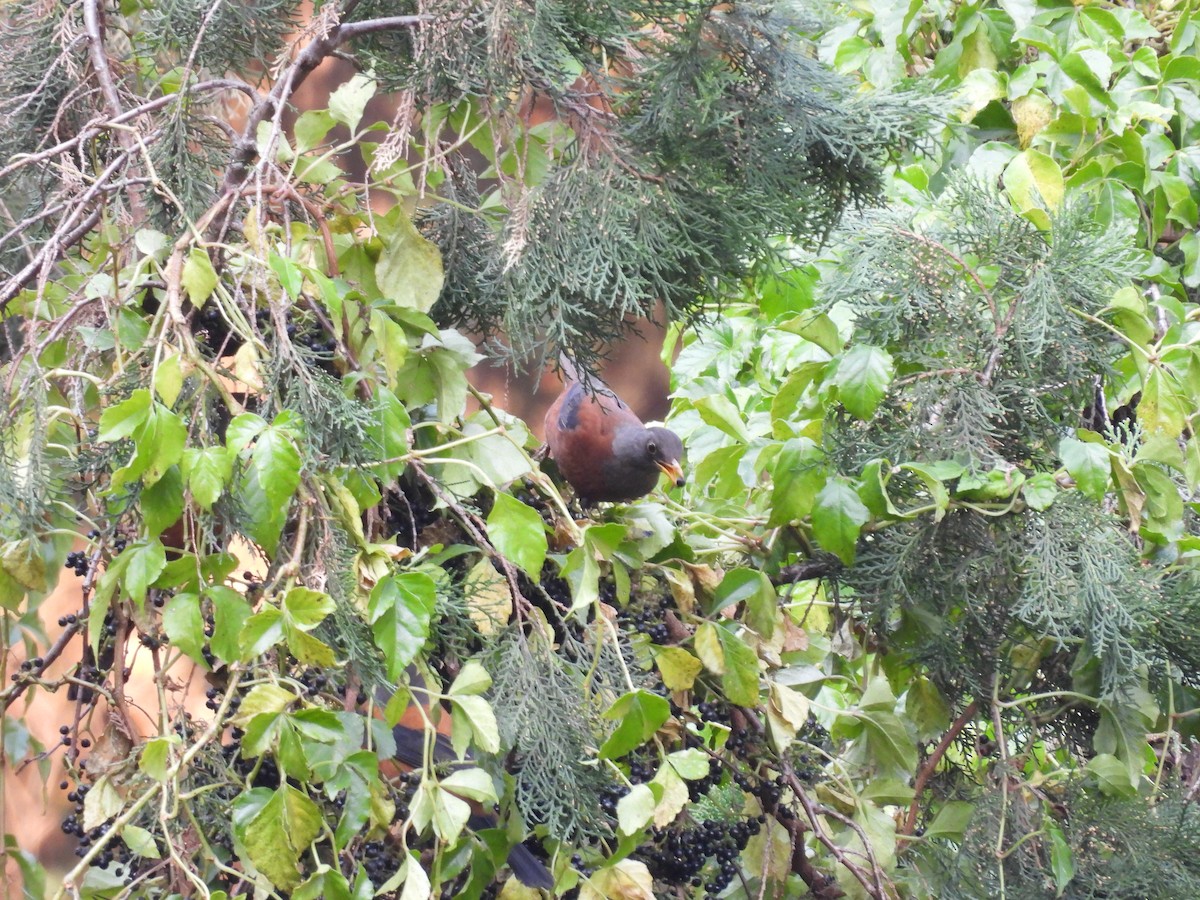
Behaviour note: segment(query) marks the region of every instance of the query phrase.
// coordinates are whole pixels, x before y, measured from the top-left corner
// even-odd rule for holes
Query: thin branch
[[[903,826],[899,832],[910,837],[913,833],[923,791],[950,746],[962,731],[973,719],[978,711],[978,702],[973,700],[963,711],[942,737],[938,744],[923,765],[914,783],[914,795]],[[900,841],[898,849],[902,849],[908,842]]]
[[[341,43],[354,37],[380,31],[414,27],[428,20],[428,16],[413,15],[381,18],[334,26],[327,34],[314,38],[299,54],[289,69],[259,101],[250,112],[240,138],[234,145],[232,158],[218,191],[219,196],[229,194],[237,190],[250,174],[250,167],[258,152],[256,138],[258,127],[278,110],[321,62],[335,51]]]
[[[104,42],[103,24],[98,0],[84,0],[83,9],[84,25],[88,40],[91,62],[111,117],[120,117],[124,112],[120,96],[113,76]],[[142,221],[146,216],[140,187],[129,186],[129,205],[135,223]],[[132,157],[134,148],[133,135],[121,130],[118,134],[118,140],[124,150]]]

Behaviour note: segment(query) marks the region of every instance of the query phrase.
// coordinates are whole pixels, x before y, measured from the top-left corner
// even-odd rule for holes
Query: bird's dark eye
[[[657,446],[655,442],[651,441],[647,445],[647,451],[649,455],[653,456],[657,450]]]

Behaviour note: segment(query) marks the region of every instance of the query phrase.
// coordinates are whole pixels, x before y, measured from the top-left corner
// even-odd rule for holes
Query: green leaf
[[[287,784],[277,789],[256,788],[239,795],[233,803],[233,821],[235,833],[248,861],[276,887],[283,890],[291,890],[301,882],[300,857],[322,830],[322,817],[319,809],[307,795]]]
[[[752,439],[740,412],[730,399],[723,394],[717,393],[704,396],[696,400],[693,405],[705,423],[717,428],[742,443],[749,443]]]
[[[139,389],[134,391],[128,399],[105,409],[100,418],[97,440],[103,442],[113,442],[129,436],[144,424],[148,417],[152,403],[152,398],[149,390]]]
[[[172,734],[167,736],[160,736],[149,739],[142,748],[139,763],[139,767],[145,774],[159,782],[166,782],[168,775],[168,763],[172,746],[178,744],[180,740],[176,735]]]
[[[367,75],[357,73],[333,91],[329,99],[329,114],[334,120],[346,124],[353,133],[357,128],[369,100],[375,95],[377,87],[375,80]]]
[[[478,695],[484,694],[491,687],[493,680],[481,663],[475,659],[469,659],[463,665],[450,687],[448,693],[451,696]]]
[[[481,803],[492,804],[497,803],[498,799],[492,777],[480,768],[459,768],[440,781],[440,786],[444,789],[471,800]]]
[[[949,801],[943,805],[925,831],[925,837],[942,837],[954,840],[961,839],[967,828],[975,810],[974,804],[963,801]]]
[[[489,753],[498,753],[500,748],[499,732],[494,710],[482,696],[457,694],[451,697],[454,718],[468,725],[473,742],[483,751]],[[461,754],[462,747],[456,746],[455,750]]]
[[[620,720],[618,726],[600,748],[599,755],[601,759],[614,759],[625,755],[648,740],[666,722],[670,715],[669,704],[665,698],[644,690],[635,690],[620,697],[604,714],[604,718]]]
[[[1050,220],[1047,212],[1056,212],[1061,205],[1064,192],[1064,184],[1061,170],[1053,158],[1039,151],[1029,149],[1022,152],[1010,162],[1004,173],[1005,189],[1016,210],[1040,229],[1049,230]]]
[[[821,547],[835,554],[847,565],[853,562],[857,540],[862,526],[869,520],[869,512],[852,487],[842,478],[830,479],[817,495],[812,515],[813,534]]]
[[[126,845],[135,855],[148,859],[162,859],[153,835],[148,831],[131,823],[125,825],[121,830],[121,838]]]
[[[1100,753],[1087,762],[1086,769],[1095,778],[1102,793],[1111,797],[1134,798],[1137,794],[1137,790],[1130,778],[1129,767],[1115,756],[1108,753]]]
[[[1039,472],[1029,478],[1022,487],[1022,497],[1028,506],[1038,511],[1045,511],[1053,504],[1058,494],[1057,484],[1052,474],[1045,472]]]
[[[231,663],[241,658],[240,634],[250,614],[250,605],[244,597],[233,589],[220,585],[212,585],[205,590],[205,595],[213,605],[214,628],[210,643],[211,651],[218,660],[227,663]]]
[[[306,631],[316,627],[336,608],[332,598],[326,593],[301,587],[293,587],[282,597],[281,606],[289,624]]]
[[[272,251],[268,256],[268,265],[278,278],[281,285],[289,298],[293,301],[298,298],[303,287],[303,274],[297,263],[290,259]]]
[[[708,670],[722,677],[726,698],[737,705],[754,706],[758,704],[759,688],[758,665],[754,651],[725,625],[706,621],[697,629],[694,639],[695,651]]]
[[[286,639],[283,613],[275,606],[266,606],[258,612],[246,618],[238,638],[241,649],[238,658],[247,659],[263,654]]]
[[[498,551],[535,579],[539,579],[547,551],[546,526],[537,510],[504,493],[497,491],[493,507],[487,518],[488,536]]]
[[[299,486],[300,478],[301,458],[295,442],[290,433],[280,426],[273,424],[267,428],[258,436],[252,455],[252,470],[257,477],[266,500],[277,510],[284,510]]]
[[[1141,397],[1137,406],[1137,421],[1148,434],[1163,434],[1171,438],[1178,438],[1187,424],[1191,405],[1187,398],[1165,374],[1160,367],[1153,367],[1146,376]]]
[[[180,354],[176,353],[169,356],[159,364],[154,373],[153,384],[155,392],[164,405],[169,408],[173,406],[182,388],[183,377]]]
[[[723,690],[726,698],[735,705],[753,707],[757,705],[759,700],[759,678],[758,661],[754,651],[728,627],[719,624],[716,629],[725,661],[725,671],[722,677]]]
[[[219,279],[206,250],[194,247],[190,251],[183,267],[181,282],[190,302],[198,308],[202,307],[215,289]]]
[[[894,374],[894,365],[891,355],[884,349],[864,344],[857,344],[846,351],[844,355],[839,359],[831,382],[838,387],[838,396],[845,408],[853,415],[862,420],[870,419],[887,391]]]
[[[202,510],[210,510],[229,482],[232,474],[232,461],[224,448],[219,446],[202,448],[189,448],[183,451],[181,467],[192,497]]]
[[[857,719],[864,725],[864,747],[867,759],[875,766],[878,776],[906,779],[912,776],[917,766],[917,746],[904,721],[899,718],[894,711],[895,700],[883,677],[873,681],[860,706],[843,714]]]
[[[148,541],[140,541],[128,547],[120,556],[127,560],[123,570],[123,583],[128,594],[139,606],[144,605],[148,589],[166,567],[165,549],[158,537]]]
[[[147,533],[153,535],[159,535],[180,518],[184,508],[183,479],[178,466],[170,466],[157,481],[143,490],[140,496],[142,513]]]
[[[304,112],[299,115],[294,126],[294,134],[297,153],[306,153],[323,143],[328,133],[336,123],[334,116],[327,109],[312,109]]]
[[[624,835],[631,835],[641,830],[651,820],[657,801],[649,784],[641,783],[633,786],[629,793],[618,801],[617,809],[618,831]]]
[[[800,520],[811,513],[816,496],[825,482],[824,455],[813,440],[803,437],[787,440],[782,446],[769,467],[773,484],[771,496],[769,526],[776,527]]]
[[[713,596],[713,602],[706,612],[711,617],[731,605],[746,603],[746,622],[759,634],[768,640],[774,632],[777,598],[773,585],[764,573],[758,570],[746,568],[738,568],[727,571]]]
[[[162,617],[163,627],[172,644],[198,664],[207,669],[208,665],[203,656],[203,648],[206,640],[204,619],[200,606],[200,597],[192,593],[180,593],[170,599],[163,610]]]
[[[420,234],[405,214],[401,205],[397,205],[381,223],[380,235],[384,245],[375,267],[375,276],[381,295],[401,306],[428,313],[441,291],[444,280],[443,263],[438,248]]]
[[[1084,494],[1096,500],[1102,499],[1108,488],[1111,468],[1111,452],[1102,444],[1082,441],[1066,436],[1060,443],[1058,452],[1068,472]]]
[[[430,625],[436,602],[436,591],[434,581],[424,573],[407,572],[383,578],[373,588],[368,603],[369,616],[376,644],[383,651],[389,677],[396,681],[421,649],[429,635]]]
[[[1055,877],[1056,891],[1056,896],[1061,896],[1074,877],[1075,871],[1073,853],[1061,829],[1054,820],[1047,818],[1044,825],[1050,837],[1050,847],[1051,869]]]

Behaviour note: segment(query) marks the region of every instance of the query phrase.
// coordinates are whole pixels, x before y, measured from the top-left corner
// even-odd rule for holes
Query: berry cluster
[[[738,874],[737,859],[751,837],[760,830],[765,817],[761,815],[756,818],[731,822],[708,820],[689,828],[672,829],[656,834],[654,842],[638,853],[656,879],[665,884],[682,887],[704,888],[707,898],[716,898]]]
[[[81,550],[70,552],[66,557],[65,568],[73,570],[76,575],[80,577],[86,576],[89,570],[90,565],[86,551]]]
[[[106,837],[111,823],[106,823],[88,831],[83,827],[84,800],[89,791],[88,785],[80,784],[72,791],[70,781],[64,780],[59,784],[60,789],[70,791],[66,796],[67,801],[74,804],[73,811],[62,820],[61,829],[64,834],[77,838],[78,844],[74,851],[75,856],[81,858],[87,855],[92,846]],[[124,877],[127,885],[134,880],[141,859],[133,854],[122,841],[110,841],[94,859],[92,865],[104,871],[115,864],[113,874],[119,878]]]
[[[663,615],[672,605],[670,594],[665,594],[658,598],[647,598],[643,600],[640,611],[635,613],[629,608],[622,610],[617,620],[637,634],[646,634],[654,644],[666,644],[670,639],[670,632],[663,620]]]

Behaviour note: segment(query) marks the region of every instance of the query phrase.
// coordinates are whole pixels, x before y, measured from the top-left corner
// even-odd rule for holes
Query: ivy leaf
[[[163,360],[154,371],[153,382],[154,391],[165,406],[169,408],[173,406],[182,388],[183,380],[183,372],[180,354],[176,353]]]
[[[149,831],[130,823],[121,828],[121,838],[126,845],[135,855],[148,859],[161,859],[161,854],[153,836]]]
[[[823,548],[835,554],[847,565],[853,562],[857,540],[862,526],[869,520],[869,512],[857,494],[843,478],[829,480],[817,496],[812,514],[813,533],[816,539]]]
[[[698,656],[708,670],[722,677],[726,697],[735,704],[745,706],[755,706],[758,701],[758,669],[757,658],[753,650],[734,634],[730,627],[712,622],[705,622],[698,628],[694,637],[694,645]]]
[[[361,73],[357,73],[331,93],[328,104],[328,113],[335,121],[344,123],[353,133],[358,126],[368,102],[376,93],[377,85],[374,79]]]
[[[1081,441],[1071,437],[1064,437],[1060,443],[1058,451],[1066,469],[1084,494],[1096,500],[1101,500],[1107,491],[1111,468],[1111,453],[1103,444]]]
[[[483,751],[489,753],[498,753],[500,748],[499,730],[494,711],[488,702],[482,696],[458,694],[451,697],[452,707],[452,724],[459,727],[452,732],[452,741],[455,750],[460,758],[464,755],[468,737]]]
[[[773,484],[771,498],[769,526],[776,527],[800,520],[811,512],[818,492],[825,483],[826,476],[823,464],[823,455],[814,441],[808,438],[801,437],[788,440],[781,447],[770,467]]]
[[[974,804],[963,801],[949,801],[943,805],[934,818],[926,828],[925,837],[937,836],[955,840],[961,839],[969,824],[975,810]]]
[[[746,622],[759,634],[768,640],[774,631],[777,608],[777,597],[773,586],[765,574],[757,569],[739,568],[727,571],[713,596],[713,601],[707,615],[715,615],[730,605],[746,603]]]
[[[381,295],[401,306],[428,314],[441,291],[444,280],[443,262],[437,246],[422,236],[405,213],[402,205],[398,204],[387,216],[378,220],[383,249],[375,266],[375,276]],[[455,364],[456,372],[462,368]]]
[[[178,736],[172,734],[167,736],[160,736],[149,739],[142,748],[138,766],[145,774],[159,782],[167,781],[168,762],[172,745],[177,744],[180,740]]]
[[[864,344],[858,344],[846,351],[838,362],[831,381],[838,387],[838,395],[843,405],[851,414],[862,420],[870,419],[885,394],[894,374],[894,365],[891,355],[884,349]]]
[[[203,448],[188,448],[183,452],[181,468],[192,497],[203,510],[210,510],[229,482],[232,472],[232,462],[224,448],[217,446]]]
[[[209,667],[203,656],[203,649],[206,638],[204,631],[205,623],[200,607],[200,597],[192,593],[180,593],[170,599],[163,610],[162,617],[163,627],[172,644],[205,669]]]
[[[248,861],[278,888],[289,892],[301,882],[300,857],[322,830],[322,818],[319,808],[306,794],[286,784],[274,791],[266,788],[254,788],[238,796],[233,802],[233,823],[235,833]]]
[[[466,798],[480,803],[491,804],[498,802],[492,777],[480,768],[459,768],[441,780],[439,784],[444,789]]]
[[[181,283],[187,294],[189,300],[196,308],[202,308],[215,289],[218,283],[218,277],[207,252],[199,248],[192,248],[183,266]]]
[[[1109,753],[1099,753],[1088,762],[1085,768],[1095,778],[1102,793],[1109,797],[1130,798],[1137,796],[1137,789],[1130,778],[1130,768],[1115,756]]]
[[[396,681],[421,649],[429,635],[430,625],[436,601],[436,589],[433,580],[426,574],[415,572],[405,572],[400,574],[383,578],[374,586],[368,601],[369,616],[376,644],[384,654],[389,678]]]
[[[546,528],[541,516],[536,510],[503,492],[496,492],[493,507],[487,519],[488,535],[498,551],[535,579],[539,578],[547,551]]]
[[[670,714],[669,703],[665,698],[644,690],[635,690],[620,697],[604,714],[604,718],[620,720],[618,726],[600,748],[599,755],[601,759],[614,759],[625,755],[649,739],[667,720]]]
[[[257,477],[266,501],[276,510],[284,510],[298,487],[300,480],[301,457],[294,440],[286,429],[273,423],[261,432],[256,441],[252,457],[252,469]]]
[[[732,704],[750,707],[757,706],[759,698],[759,677],[757,657],[752,649],[729,628],[719,624],[716,629],[725,661],[725,671],[722,677],[722,683],[725,696]]]
[[[617,804],[618,831],[623,835],[631,835],[642,829],[650,820],[654,813],[657,801],[649,784],[641,783],[633,786],[629,793],[620,799]]]
[[[300,267],[292,260],[273,251],[268,254],[268,265],[275,274],[288,297],[293,301],[297,299],[303,287],[303,274]]]
[[[1172,438],[1179,437],[1188,421],[1189,403],[1187,399],[1164,375],[1163,371],[1158,367],[1152,367],[1145,378],[1141,397],[1137,405],[1137,418],[1139,423],[1148,434],[1160,433]]]
[[[166,567],[165,547],[157,537],[148,541],[140,541],[127,548],[120,556],[128,558],[124,568],[123,584],[130,596],[139,606],[144,605],[148,589]]]
[[[250,606],[244,597],[233,589],[225,587],[220,583],[205,589],[204,594],[212,604],[212,637],[209,643],[213,655],[223,662],[233,662],[241,658],[241,644],[239,638],[242,629],[250,615]]]
[[[1052,474],[1047,472],[1039,472],[1030,477],[1022,487],[1022,497],[1029,507],[1038,511],[1044,511],[1050,507],[1057,497],[1058,491],[1057,485]]]
[[[152,399],[150,392],[144,389],[139,389],[134,391],[128,399],[105,409],[100,418],[97,440],[103,442],[113,442],[128,437],[145,423],[149,415]]]
[[[301,113],[297,118],[293,129],[297,153],[305,153],[313,149],[322,143],[328,133],[336,123],[335,118],[328,109],[312,109]]]
[[[665,686],[672,691],[684,691],[692,689],[696,677],[703,668],[702,662],[682,647],[671,646],[658,649],[655,653],[655,663],[659,670]]]
[[[282,599],[281,606],[290,625],[305,631],[309,631],[319,625],[335,608],[334,601],[328,594],[302,587],[294,587],[289,589]]]
[[[583,881],[580,887],[579,900],[654,900],[653,877],[644,862],[626,858],[610,866],[602,868]]]
[[[143,519],[148,534],[159,535],[179,519],[184,509],[183,480],[179,467],[173,465],[155,482],[144,489],[140,496]]]
[[[241,647],[239,658],[248,659],[262,654],[285,640],[285,625],[282,611],[273,606],[266,606],[258,612],[246,618],[239,634],[238,640]]]

